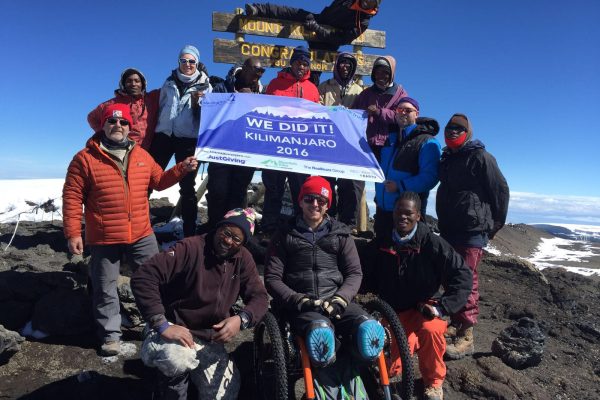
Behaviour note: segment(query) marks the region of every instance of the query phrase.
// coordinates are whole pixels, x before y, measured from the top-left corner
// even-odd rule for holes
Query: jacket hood
[[[411,132],[409,136],[412,137],[422,134],[427,134],[432,136],[436,136],[439,132],[440,128],[438,123],[435,119],[426,117],[418,117],[416,120],[417,127]]]
[[[147,86],[147,82],[145,77],[141,71],[135,68],[129,67],[122,71],[119,83],[119,88],[115,90],[115,94],[119,94],[120,91],[124,95],[128,95],[125,89],[124,82],[127,77],[133,74],[138,74],[142,82],[142,94],[146,93]]]
[[[391,72],[390,75],[390,80],[387,85],[392,85],[395,79],[395,75],[396,61],[394,57],[390,56],[383,56],[375,59],[373,66],[373,68],[371,74],[371,80],[373,81],[373,85],[375,85],[375,80],[374,73],[375,67],[379,64],[385,64],[389,66]]]
[[[345,52],[340,52],[336,59],[334,68],[333,73],[334,79],[342,86],[347,86],[353,79],[356,72],[357,66],[357,61],[353,54]],[[346,60],[350,61],[351,67],[350,72],[348,78],[344,80],[339,76],[338,69],[339,64],[342,59],[346,59]]]
[[[235,64],[229,71],[225,79],[225,85],[228,91],[232,93],[235,92],[235,87],[236,77],[238,73],[242,70],[242,64]],[[259,78],[258,83],[258,87],[259,93],[263,93],[263,87],[262,83]]]

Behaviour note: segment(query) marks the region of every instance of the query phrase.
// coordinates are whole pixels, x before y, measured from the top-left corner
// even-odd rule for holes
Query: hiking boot
[[[119,339],[114,341],[108,341],[101,345],[100,350],[100,355],[103,356],[115,356],[119,354],[120,352],[120,343]]]
[[[443,390],[442,386],[437,387],[431,386],[427,386],[425,389],[423,399],[426,400],[443,400]]]
[[[445,333],[444,334],[445,338],[449,341],[453,341],[453,340],[456,336],[459,329],[459,326],[455,324],[451,323],[447,326],[447,329]]]
[[[254,5],[250,3],[246,3],[245,6],[245,14],[248,16],[254,16],[258,14],[258,9]]]
[[[451,360],[457,360],[474,353],[474,349],[473,326],[464,329],[458,330],[456,336],[452,343],[447,345],[445,354],[445,358]]]

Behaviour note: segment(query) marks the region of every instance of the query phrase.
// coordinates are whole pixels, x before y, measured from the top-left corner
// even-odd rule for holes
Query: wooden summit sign
[[[214,62],[225,63],[241,63],[250,56],[254,56],[261,60],[262,66],[267,67],[282,68],[288,66],[291,55],[294,47],[280,45],[262,44],[246,42],[238,42],[234,40],[214,39],[213,46],[213,56]],[[329,72],[333,70],[335,59],[338,53],[336,52],[317,50],[311,50],[311,70]],[[370,75],[374,61],[378,56],[359,53],[353,53],[357,60],[357,69],[356,73],[360,75]]]
[[[305,40],[309,40],[313,34],[312,32],[305,32],[304,27],[301,23],[289,21],[251,17],[241,14],[230,14],[217,12],[213,12],[212,27],[212,31],[230,32],[263,36]],[[385,48],[385,32],[376,30],[368,29],[351,43],[353,45],[378,48]]]
[[[213,12],[212,31],[219,31],[236,33],[236,40],[215,39],[213,43],[213,61],[220,63],[240,63],[251,56],[259,58],[264,67],[282,68],[288,66],[290,57],[294,47],[281,45],[245,42],[244,34],[303,40],[310,39],[312,32],[305,32],[302,24],[297,22],[251,17],[241,14],[230,14]],[[385,48],[385,32],[368,29],[360,36],[352,42],[354,46],[354,55],[357,59],[357,75],[370,75],[374,60],[380,56],[363,54],[361,46],[370,47]],[[329,72],[333,70],[335,59],[338,53],[334,51],[316,50],[311,50],[311,70]]]

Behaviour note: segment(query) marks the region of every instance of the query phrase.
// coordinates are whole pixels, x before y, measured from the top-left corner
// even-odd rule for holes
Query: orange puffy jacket
[[[129,150],[128,159],[127,176],[123,176],[121,169],[106,152],[101,149],[99,139],[103,132],[99,132],[87,141],[86,147],[75,155],[69,166],[63,190],[63,219],[64,233],[67,239],[81,236],[81,223],[82,205],[85,205],[85,243],[93,245],[116,244],[130,244],[152,233],[149,214],[148,189],[163,190],[177,183],[186,173],[183,164],[179,163],[164,173],[161,168],[146,151],[136,144]]]

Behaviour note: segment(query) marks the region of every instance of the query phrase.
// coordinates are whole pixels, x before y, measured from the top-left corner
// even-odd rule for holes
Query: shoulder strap
[[[402,85],[398,85],[397,89],[395,93],[392,97],[384,107],[385,108],[390,108],[395,102],[401,98],[404,93],[404,91]]]

